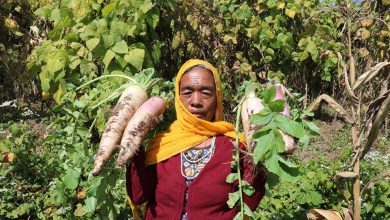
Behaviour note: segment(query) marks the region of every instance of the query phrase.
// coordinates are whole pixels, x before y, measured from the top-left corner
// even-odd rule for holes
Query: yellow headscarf
[[[176,78],[175,89],[175,105],[177,120],[173,122],[167,130],[158,134],[152,141],[146,155],[146,165],[149,165],[157,163],[186,150],[196,145],[201,143],[210,137],[221,134],[235,138],[236,134],[234,125],[223,120],[223,113],[222,86],[217,69],[208,62],[196,59],[192,59],[185,62],[180,69]],[[217,101],[217,107],[215,115],[215,121],[211,122],[200,119],[190,113],[181,102],[179,94],[179,85],[181,78],[186,70],[197,65],[202,65],[210,69],[213,74],[215,80]],[[245,138],[239,133],[239,140],[244,143]]]
[[[175,86],[175,105],[177,120],[173,122],[167,130],[158,134],[152,141],[146,153],[145,165],[151,165],[167,159],[196,145],[203,142],[210,137],[222,134],[234,138],[236,137],[235,129],[234,125],[223,120],[222,84],[217,70],[208,62],[196,59],[191,59],[184,64],[180,69],[177,76]],[[211,122],[200,119],[190,113],[181,102],[179,94],[179,86],[180,80],[185,71],[196,65],[203,65],[212,71],[215,80],[217,101],[217,108],[214,117],[215,121]],[[144,218],[146,211],[146,202],[142,204],[136,205],[131,201],[129,195],[128,198],[129,203],[133,212],[133,218],[136,220],[140,220]],[[238,134],[239,141],[245,144],[245,139],[242,134]]]

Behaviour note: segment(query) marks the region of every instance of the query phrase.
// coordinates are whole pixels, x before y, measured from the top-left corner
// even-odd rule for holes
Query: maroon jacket
[[[168,159],[151,166],[145,167],[144,164],[145,155],[141,152],[131,164],[126,173],[126,190],[131,199],[135,204],[139,204],[148,201],[146,219],[180,219],[182,212],[185,193],[187,186],[185,179],[182,175],[180,167],[181,165],[180,154],[173,156]],[[226,177],[231,171],[232,152],[234,148],[230,138],[222,135],[216,137],[216,146],[214,154],[210,160],[188,187],[188,197],[186,209],[189,219],[233,219],[237,211],[236,209],[231,209],[227,206],[228,194],[237,190],[237,183],[232,184],[226,183]],[[253,173],[253,164],[247,159],[243,158],[241,167],[243,179],[249,182],[257,190],[250,198],[244,194],[244,201],[252,210],[256,209],[265,192],[265,174],[261,171],[256,177]]]

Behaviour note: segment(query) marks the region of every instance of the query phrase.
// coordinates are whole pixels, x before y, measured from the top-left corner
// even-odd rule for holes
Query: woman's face
[[[179,90],[180,94],[180,99],[188,111],[194,115],[198,118],[208,121],[212,121],[215,114],[217,102],[215,83],[214,78],[211,72],[203,68],[199,67],[195,67],[181,77]]]

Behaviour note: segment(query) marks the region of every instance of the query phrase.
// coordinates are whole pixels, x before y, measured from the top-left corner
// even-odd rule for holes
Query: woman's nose
[[[202,107],[202,97],[200,93],[196,92],[193,95],[191,102],[191,106],[194,107]]]

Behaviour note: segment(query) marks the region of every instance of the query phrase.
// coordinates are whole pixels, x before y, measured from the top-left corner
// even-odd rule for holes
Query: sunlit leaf
[[[128,54],[124,56],[124,59],[137,69],[140,70],[141,70],[143,62],[144,62],[145,50],[140,48],[137,48],[130,50]]]
[[[111,50],[107,50],[107,51],[103,59],[103,63],[104,63],[106,68],[108,67],[111,61],[115,56],[115,53]]]
[[[239,191],[233,193],[229,193],[228,198],[227,205],[228,203],[229,208],[233,208],[239,199],[240,198],[239,193]]]
[[[122,41],[116,42],[114,46],[111,48],[112,50],[113,51],[120,54],[124,54],[128,53],[128,48],[127,44],[123,39]]]
[[[99,44],[100,40],[100,38],[91,38],[93,39],[88,39],[90,40],[86,41],[86,44],[87,48],[91,51]]]
[[[282,115],[279,115],[275,117],[275,121],[280,129],[292,136],[297,138],[301,138],[305,135],[305,131],[303,127],[297,122],[293,121],[287,117]]]
[[[285,10],[285,14],[289,17],[293,19],[294,19],[295,15],[296,15],[296,11],[291,9],[286,8]]]

